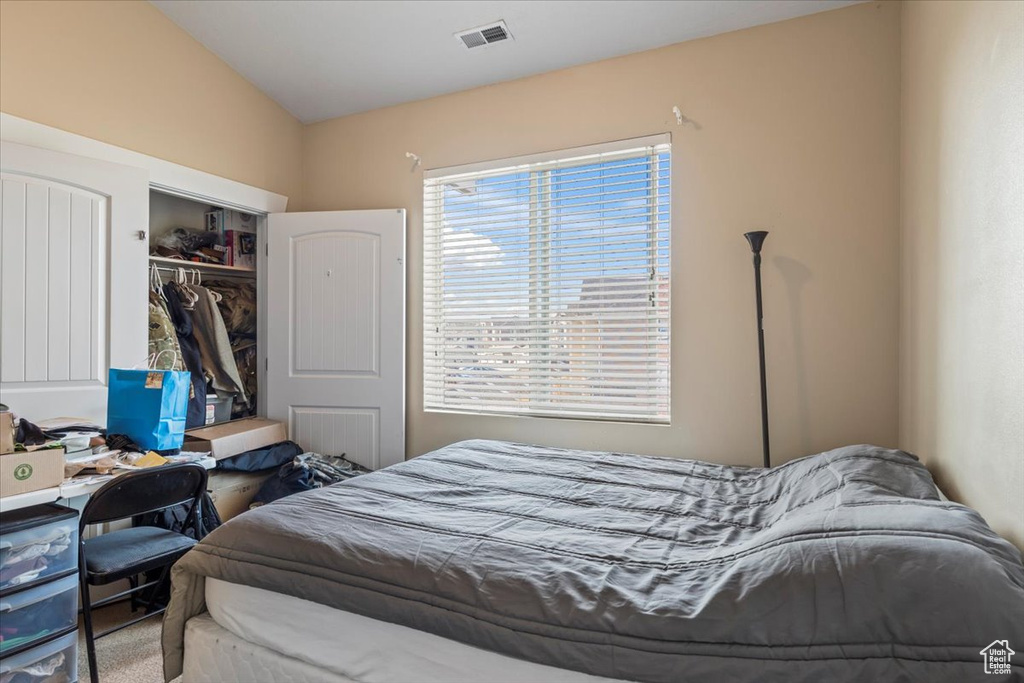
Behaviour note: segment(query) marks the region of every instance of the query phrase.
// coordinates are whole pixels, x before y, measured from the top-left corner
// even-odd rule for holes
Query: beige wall
[[[909,2],[904,5],[902,28],[902,261],[900,446],[919,454],[952,498],[978,509],[998,533],[1024,548],[1024,114],[1024,4],[1017,2]]]
[[[408,327],[408,451],[412,456],[462,438],[487,437],[698,458],[753,466],[761,460],[751,253],[741,233],[762,227],[771,231],[765,249],[766,328],[772,435],[777,461],[859,441],[895,446],[897,438],[898,269],[899,5],[871,3],[312,125],[304,133],[303,205],[310,210],[400,207],[409,208]],[[665,132],[673,134],[673,390],[671,427],[603,424],[530,418],[478,417],[423,413],[421,373],[422,173],[412,172],[405,151],[415,152],[431,168]],[[700,126],[677,127],[670,109],[675,105]]]
[[[0,4],[0,109],[4,112],[283,194],[290,197],[289,209],[295,210],[301,184],[301,124],[147,2],[139,0],[102,2],[3,0]]]

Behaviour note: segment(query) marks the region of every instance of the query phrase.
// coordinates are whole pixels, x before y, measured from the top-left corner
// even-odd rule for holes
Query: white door
[[[31,421],[58,416],[80,416],[105,424],[107,371],[109,367],[130,367],[145,360],[147,351],[147,276],[148,174],[145,170],[8,142],[0,142],[0,392],[1,401]]]
[[[307,450],[329,455],[345,454],[351,460],[375,470],[404,460],[405,446],[405,210],[404,209],[273,214],[269,217],[267,271],[267,416],[287,423],[291,439]]]

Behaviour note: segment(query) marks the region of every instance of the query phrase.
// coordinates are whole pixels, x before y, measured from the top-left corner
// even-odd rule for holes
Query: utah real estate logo
[[[980,653],[984,659],[984,674],[1007,674],[1011,673],[1010,659],[1015,653],[1010,647],[1007,640],[996,640],[981,650]]]

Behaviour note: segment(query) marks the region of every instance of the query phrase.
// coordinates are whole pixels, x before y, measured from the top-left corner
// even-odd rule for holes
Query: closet
[[[150,291],[175,282],[194,294],[207,287],[223,298],[212,306],[225,324],[225,356],[248,355],[238,376],[246,388],[244,401],[231,391],[232,413],[227,414],[220,395],[211,415],[215,421],[250,413],[285,422],[290,438],[308,450],[347,457],[374,470],[405,458],[405,210],[398,208],[361,211],[285,212],[288,197],[0,112],[3,136],[0,199],[0,361],[0,389],[4,402],[26,417],[77,416],[105,424],[108,369],[143,367],[149,355]],[[250,257],[255,235],[255,258],[224,258],[211,242],[203,263],[190,261],[201,242],[180,243],[171,239],[180,227],[193,236],[238,229],[248,235],[241,256]],[[233,324],[227,293],[242,288],[255,291],[255,321]],[[176,357],[166,353],[155,359],[162,363]]]
[[[266,216],[219,204],[151,189],[149,197],[149,310],[148,329],[150,362],[160,369],[184,369],[193,372],[193,397],[189,413],[189,428],[266,413],[260,388],[262,373],[258,294],[258,249],[265,242]]]

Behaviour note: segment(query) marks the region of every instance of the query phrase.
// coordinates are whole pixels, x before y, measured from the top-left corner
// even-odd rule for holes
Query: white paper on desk
[[[101,432],[94,429],[84,429],[67,431],[61,440],[64,441],[70,439],[91,439],[97,437],[102,436]]]
[[[104,482],[114,478],[110,473],[105,475],[95,475],[77,476],[65,479],[63,484],[87,485]]]
[[[57,417],[35,422],[35,423],[42,431],[65,429],[72,427],[82,427],[84,431],[92,431],[97,429],[98,425],[93,421],[88,419],[75,417]]]
[[[65,452],[65,461],[69,463],[85,463],[110,455],[110,451],[105,451],[97,453],[89,449],[79,451]]]
[[[74,457],[66,457],[66,461],[86,465],[91,462],[107,457],[115,457],[120,451],[106,451],[99,453],[94,453],[90,451],[80,451],[72,454]]]
[[[92,438],[100,434],[97,432],[70,432],[59,440],[64,446],[67,453],[91,452],[89,445]]]

